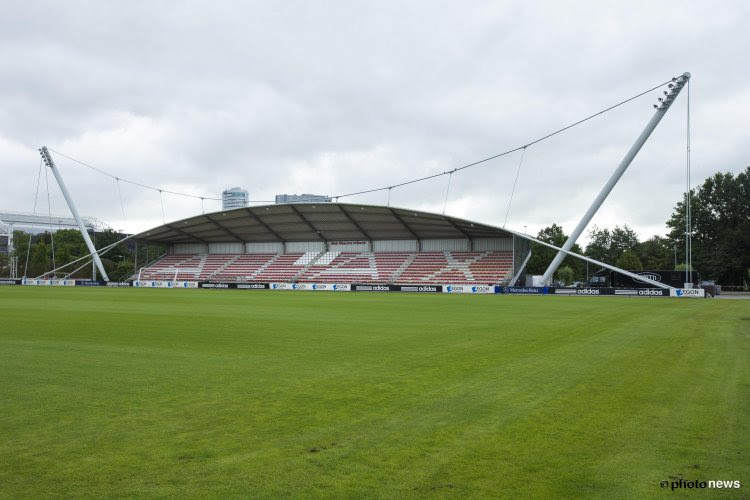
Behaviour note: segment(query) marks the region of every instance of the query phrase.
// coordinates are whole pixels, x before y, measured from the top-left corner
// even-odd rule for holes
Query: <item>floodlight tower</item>
[[[45,164],[53,173],[64,197],[78,226],[82,236],[93,259],[102,277],[106,281],[110,281],[99,256],[87,232],[82,219],[79,214],[63,180],[45,145],[39,151],[42,158]]]
[[[566,256],[565,252],[570,250],[589,223],[642,147],[661,120],[682,89],[687,83],[690,77],[690,73],[686,72],[679,77],[673,79],[669,86],[670,91],[664,91],[665,97],[658,99],[660,104],[654,104],[655,113],[636,140],[582,218],[551,263],[543,275],[542,282],[546,284],[551,282],[552,276]]]

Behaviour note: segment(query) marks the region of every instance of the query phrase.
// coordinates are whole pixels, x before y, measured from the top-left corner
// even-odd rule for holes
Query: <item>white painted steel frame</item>
[[[92,256],[97,267],[102,277],[106,281],[110,281],[104,268],[98,253],[91,240],[69,192],[46,147],[42,147],[39,151],[47,167],[51,169],[65,198],[67,203],[76,222],[89,251]]]
[[[676,79],[672,90],[665,99],[661,99],[662,104],[658,105],[655,113],[636,140],[586,212],[563,246],[548,267],[543,276],[542,283],[549,284],[553,275],[565,257],[592,219],[651,134],[664,116],[674,100],[690,78],[690,73],[686,72],[680,78]]]

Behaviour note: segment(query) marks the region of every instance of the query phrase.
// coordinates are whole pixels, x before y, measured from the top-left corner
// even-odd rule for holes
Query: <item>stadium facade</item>
[[[13,231],[22,231],[31,234],[38,234],[46,232],[53,232],[63,229],[72,229],[79,230],[76,221],[71,217],[67,217],[56,215],[39,215],[8,211],[2,211],[0,214],[0,253],[8,253],[12,252],[13,246]],[[97,229],[95,224],[91,218],[85,218],[84,223],[87,230],[94,231]]]
[[[529,242],[497,227],[449,216],[409,209],[384,206],[337,203],[296,203],[247,207],[200,215],[162,225],[133,236],[139,244],[166,244],[168,251],[163,258],[138,271],[138,280],[161,279],[196,281],[316,283],[422,284],[514,284],[530,255]]]

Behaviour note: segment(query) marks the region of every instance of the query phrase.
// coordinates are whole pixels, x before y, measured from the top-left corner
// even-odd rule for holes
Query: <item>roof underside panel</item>
[[[136,235],[136,240],[157,243],[198,242],[246,242],[376,240],[485,238],[509,237],[510,234],[496,227],[447,216],[412,210],[379,206],[332,203],[317,204],[294,204],[262,206],[236,209],[197,216],[160,226]]]

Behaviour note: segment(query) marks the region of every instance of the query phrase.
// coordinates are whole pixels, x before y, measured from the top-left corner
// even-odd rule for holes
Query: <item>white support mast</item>
[[[673,79],[673,83],[669,84],[671,90],[667,92],[664,98],[659,98],[660,103],[654,105],[656,112],[629,150],[594,201],[553,260],[545,272],[542,279],[542,283],[550,283],[555,272],[566,256],[605,200],[656,127],[689,79],[691,74],[687,72],[680,77]]]
[[[89,251],[93,257],[95,264],[104,280],[109,282],[109,280],[100,258],[87,232],[84,224],[65,185],[65,184],[48,151],[46,146],[39,149],[42,158],[45,164],[53,173],[64,197],[78,226],[80,231]]]
[[[670,289],[675,288],[666,284],[650,279],[645,276],[636,274],[632,272],[618,268],[600,261],[578,254],[546,242],[537,239],[532,237],[503,227],[502,230],[509,232],[521,238],[523,238],[531,242],[554,249],[576,258],[586,261],[622,274],[638,281],[644,282],[659,288],[666,289]]]

